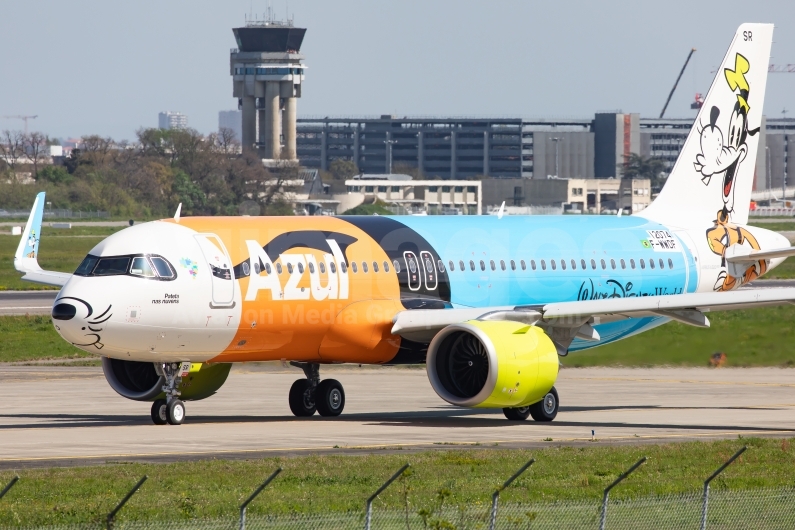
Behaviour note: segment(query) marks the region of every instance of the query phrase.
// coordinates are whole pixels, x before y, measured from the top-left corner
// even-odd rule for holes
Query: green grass
[[[795,485],[792,470],[795,463],[795,440],[749,439],[655,445],[554,447],[535,450],[457,449],[407,453],[286,457],[235,461],[213,460],[167,464],[120,463],[91,467],[32,469],[18,471],[22,479],[0,503],[0,525],[58,524],[101,520],[144,473],[150,477],[121,513],[121,520],[173,520],[236,515],[239,504],[279,465],[285,469],[249,508],[249,514],[338,512],[363,509],[365,499],[406,461],[412,464],[411,475],[397,482],[379,497],[375,510],[403,507],[407,499],[412,511],[431,506],[441,490],[449,493],[447,504],[488,504],[492,491],[532,456],[538,461],[501,495],[501,502],[587,500],[597,504],[605,487],[641,456],[648,456],[648,462],[610,494],[615,499],[650,495],[700,491],[704,479],[743,444],[750,449],[712,484],[713,489],[744,489]],[[7,471],[0,474],[1,482],[9,481],[14,473]]]
[[[774,366],[786,367],[795,366],[795,325],[795,307],[787,305],[749,310],[712,313],[708,315],[711,322],[710,329],[702,329],[673,322],[638,335],[612,344],[580,352],[574,352],[562,360],[564,366],[573,367],[596,366],[626,366],[635,367],[669,365],[678,366],[708,366],[710,356],[718,350],[727,353],[727,366]],[[68,358],[85,355],[61,339],[52,326],[49,317],[41,316],[23,317],[0,317],[0,334],[4,339],[0,344],[0,362],[61,358]]]
[[[769,230],[776,231],[795,231],[795,221],[780,221],[782,222],[766,223],[758,223],[750,222],[749,225],[751,226],[755,226]]]
[[[611,344],[580,352],[574,352],[562,359],[564,366],[576,367],[617,365],[638,367],[661,365],[692,366],[708,366],[710,356],[719,350],[727,354],[726,366],[744,367],[755,366],[795,366],[795,306],[784,306],[712,313],[707,315],[712,325],[708,330],[672,322],[633,337]]]
[[[83,357],[94,358],[63,340],[55,330],[49,316],[6,316],[0,318],[0,362],[30,361],[52,359],[67,359]]]
[[[75,227],[71,229],[56,229],[44,226],[42,230],[42,234],[39,251],[39,264],[46,270],[53,270],[67,272],[73,272],[85,256],[96,244],[109,235],[125,227],[105,227],[85,226]],[[14,269],[13,258],[21,237],[4,234],[0,236],[0,290],[26,290],[57,289],[57,288],[20,280],[21,274]]]

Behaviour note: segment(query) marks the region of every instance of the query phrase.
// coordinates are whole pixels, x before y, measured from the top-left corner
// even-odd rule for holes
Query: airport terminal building
[[[620,163],[631,153],[662,158],[670,171],[693,124],[693,119],[658,119],[642,118],[637,114],[612,112],[596,114],[593,119],[531,120],[516,118],[444,118],[383,116],[378,117],[300,118],[297,125],[297,154],[303,166],[326,170],[332,161],[338,159],[354,161],[361,172],[372,174],[389,174],[406,167],[417,168],[427,178],[464,180],[479,176],[502,178],[546,179],[552,177],[575,179],[621,178]],[[756,189],[780,188],[788,173],[794,172],[787,155],[795,148],[795,119],[768,119],[763,121],[757,168]]]

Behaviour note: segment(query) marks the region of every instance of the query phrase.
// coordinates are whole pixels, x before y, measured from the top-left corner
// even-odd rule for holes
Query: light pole
[[[386,140],[384,140],[386,147],[387,170],[387,174],[392,174],[392,145],[398,142],[395,140],[391,140],[391,133],[387,132],[386,135]]]
[[[550,139],[555,143],[555,177],[558,178],[559,176],[559,152],[558,143],[562,139],[558,137],[554,137]]]

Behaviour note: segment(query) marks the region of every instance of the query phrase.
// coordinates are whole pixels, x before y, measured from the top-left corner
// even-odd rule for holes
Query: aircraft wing
[[[16,270],[24,274],[21,279],[38,283],[62,287],[72,275],[68,273],[42,270],[37,261],[45,199],[45,192],[40,192],[37,196],[24,231],[14,257],[14,265]]]
[[[573,330],[572,335],[587,340],[599,340],[598,333],[590,325],[635,317],[652,316],[664,316],[693,326],[708,327],[709,321],[704,313],[718,311],[795,303],[795,288],[756,288],[728,292],[694,293],[676,295],[605,299],[599,300],[559,302],[533,306],[409,310],[398,313],[393,320],[392,333],[413,340],[426,340],[448,325],[468,320],[509,320],[550,328],[568,328]]]

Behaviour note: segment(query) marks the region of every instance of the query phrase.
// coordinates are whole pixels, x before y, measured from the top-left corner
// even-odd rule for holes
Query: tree
[[[329,164],[329,170],[334,180],[341,180],[343,181],[351,178],[359,173],[359,170],[354,162],[349,160],[335,159]]]
[[[24,147],[25,135],[20,131],[14,131],[4,130],[0,139],[0,154],[12,171],[14,171],[19,160],[24,154]]]
[[[625,157],[625,162],[617,166],[621,172],[623,178],[638,179],[650,179],[653,189],[659,189],[663,179],[663,175],[665,171],[665,164],[664,160],[658,157],[643,157],[637,153],[632,153]]]
[[[49,145],[50,147],[50,140],[47,135],[37,132],[33,132],[28,134],[23,135],[23,146],[26,154],[33,164],[33,178],[38,180],[38,165],[50,156]]]
[[[177,203],[182,203],[183,212],[188,215],[194,213],[194,211],[205,206],[206,200],[206,196],[202,190],[194,183],[186,173],[180,170],[176,170],[171,188],[174,197],[173,201]]]
[[[50,165],[43,168],[37,175],[37,181],[42,182],[47,182],[55,184],[69,184],[74,180],[66,168],[59,166]]]

